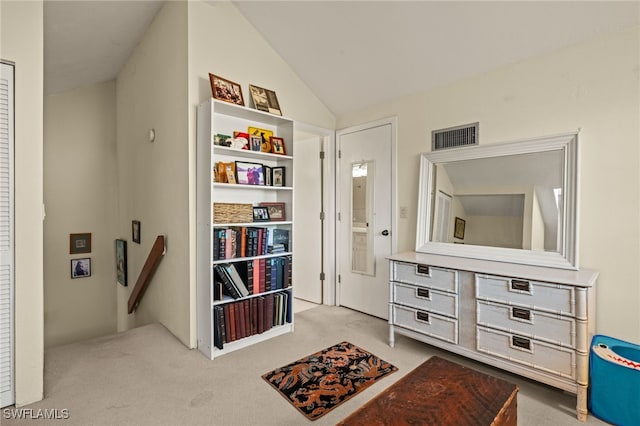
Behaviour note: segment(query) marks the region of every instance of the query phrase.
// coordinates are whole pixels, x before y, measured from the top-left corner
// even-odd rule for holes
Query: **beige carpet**
[[[2,419],[2,426],[15,424],[110,425],[333,425],[432,355],[438,355],[519,384],[518,407],[519,425],[582,425],[574,417],[575,397],[557,390],[455,356],[401,336],[397,336],[396,349],[387,345],[388,327],[385,321],[343,308],[320,306],[295,315],[295,332],[209,361],[196,350],[187,349],[161,325],[150,325],[116,335],[49,349],[45,356],[45,399],[26,408],[69,409],[69,419],[50,422],[41,420],[21,421]],[[398,372],[378,382],[315,422],[308,421],[262,379],[260,374],[344,340],[349,341],[400,367]],[[604,424],[590,415],[587,425]]]

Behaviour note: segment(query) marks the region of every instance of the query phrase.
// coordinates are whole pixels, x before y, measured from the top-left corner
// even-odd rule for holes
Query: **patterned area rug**
[[[334,408],[389,374],[398,371],[396,367],[363,349],[345,341],[265,374],[261,376],[306,417],[311,420],[316,420]]]

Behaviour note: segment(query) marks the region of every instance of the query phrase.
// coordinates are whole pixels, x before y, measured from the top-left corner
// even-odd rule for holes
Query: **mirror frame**
[[[509,142],[450,149],[434,152],[421,153],[420,158],[420,174],[416,239],[416,252],[480,259],[574,270],[578,269],[578,196],[579,166],[578,132],[573,133]],[[563,154],[563,225],[562,246],[560,252],[553,252],[436,242],[431,242],[432,210],[432,199],[435,190],[433,178],[436,165],[450,162],[548,151],[561,150]]]

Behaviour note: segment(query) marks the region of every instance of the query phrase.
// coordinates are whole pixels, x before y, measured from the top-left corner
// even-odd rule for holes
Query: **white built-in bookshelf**
[[[291,277],[293,257],[293,120],[244,107],[210,99],[198,106],[197,129],[197,311],[198,349],[210,359],[257,343],[285,333],[293,331],[293,295]],[[218,145],[217,135],[234,136],[234,132],[248,132],[249,127],[267,130],[284,140],[285,154],[247,150]],[[248,205],[274,207],[267,203],[283,203],[285,216],[267,221],[256,221],[246,215]],[[264,184],[267,168],[284,168],[284,181],[278,186]],[[226,287],[223,275],[232,279],[234,269],[244,285],[244,295],[232,295],[235,289]],[[217,172],[219,163],[235,166],[234,183],[225,182],[225,177]],[[262,165],[262,179],[255,179],[252,184],[238,182],[249,179],[249,169]],[[242,209],[242,214],[221,215],[222,210],[231,207]],[[286,244],[278,244],[288,235]],[[271,253],[270,247],[281,251]],[[240,287],[233,281],[230,287]]]

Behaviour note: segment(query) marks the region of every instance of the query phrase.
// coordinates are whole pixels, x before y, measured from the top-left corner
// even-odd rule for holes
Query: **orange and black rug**
[[[310,420],[315,420],[387,375],[396,371],[396,367],[363,349],[345,341],[267,373],[261,376],[295,407]]]

